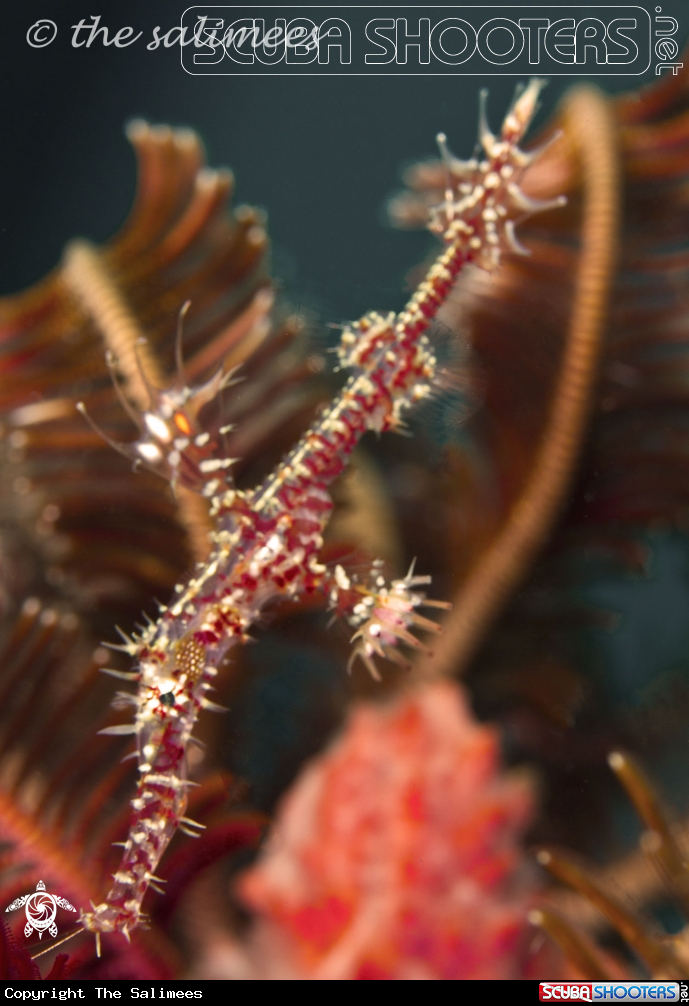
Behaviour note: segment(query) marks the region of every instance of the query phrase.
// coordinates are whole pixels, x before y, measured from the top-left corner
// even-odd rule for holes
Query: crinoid
[[[505,719],[513,755],[539,761],[546,776],[543,837],[584,844],[593,831],[586,807],[602,811],[613,797],[603,767],[605,751],[618,744],[651,758],[685,730],[685,713],[674,715],[657,690],[638,711],[612,706],[608,681],[587,662],[581,630],[612,619],[583,601],[587,577],[613,572],[621,578],[643,576],[652,568],[653,546],[647,530],[684,534],[686,525],[687,344],[686,339],[686,186],[689,175],[688,74],[684,73],[635,94],[614,99],[588,87],[569,91],[541,140],[548,147],[523,176],[527,195],[543,199],[565,192],[568,204],[526,222],[519,230],[530,257],[509,256],[495,275],[473,270],[462,274],[440,317],[451,329],[465,332],[481,382],[482,404],[466,423],[461,447],[450,447],[445,488],[456,583],[452,610],[431,658],[421,657],[418,675],[465,674],[481,716]],[[442,195],[447,169],[442,159],[409,169],[407,192],[392,202],[392,214],[399,224],[414,225]]]
[[[105,962],[84,967],[160,975],[175,957],[164,927],[195,871],[228,848],[257,841],[263,821],[231,811],[213,744],[203,762],[191,744],[200,711],[215,707],[210,689],[242,674],[243,644],[271,609],[276,618],[324,605],[354,630],[353,662],[389,679],[413,664],[421,707],[431,678],[471,669],[471,686],[482,711],[499,716],[503,695],[520,697],[509,723],[521,757],[536,758],[553,781],[579,740],[574,721],[584,689],[563,655],[560,595],[572,549],[582,543],[640,563],[640,548],[624,531],[662,517],[681,523],[686,492],[682,467],[686,402],[683,344],[677,333],[684,259],[675,246],[686,217],[686,78],[677,78],[637,101],[612,101],[589,89],[565,99],[559,138],[530,154],[518,146],[536,106],[539,81],[520,92],[496,137],[482,124],[480,157],[462,162],[442,147],[442,160],[411,173],[412,193],[396,205],[397,219],[427,221],[445,246],[398,315],[372,312],[342,329],[337,362],[350,376],[327,405],[321,360],[306,348],[295,323],[275,301],[264,264],[265,232],[261,216],[249,209],[225,212],[230,176],[202,169],[200,147],[191,133],[135,125],[130,133],[140,156],[140,196],[124,230],[103,248],[73,243],[59,269],[36,288],[0,304],[7,381],[0,402],[5,417],[3,579],[5,607],[2,831],[9,865],[31,862],[82,911],[81,926],[99,937],[142,929],[145,892],[167,879],[170,894],[151,903],[152,930],[133,941],[105,938]],[[464,330],[480,380],[481,403],[465,428],[464,451],[451,446],[443,476],[423,469],[427,494],[444,509],[416,566],[390,575],[375,559],[384,533],[368,535],[363,565],[322,548],[337,485],[365,431],[396,432],[438,386],[439,368],[431,324]],[[457,587],[443,633],[425,609],[449,604],[427,598],[429,572]],[[134,710],[133,724],[104,718],[106,662],[110,673],[137,686],[116,696],[117,708]],[[116,766],[133,735],[141,778],[132,801],[129,768]],[[510,855],[530,804],[522,789],[509,820]],[[126,836],[119,866],[105,850],[109,841]],[[394,932],[378,956],[403,958]],[[119,447],[116,453],[76,410],[81,400],[95,427]],[[368,524],[387,524],[362,493]],[[188,301],[182,352],[176,334],[180,312]],[[99,643],[123,626],[111,657]],[[223,394],[240,362],[245,381]],[[585,737],[583,760],[589,769],[597,754]],[[33,880],[24,870],[7,901]],[[153,596],[163,597],[159,616],[148,607]],[[182,828],[201,838],[183,847]],[[495,783],[510,803],[513,786]],[[134,629],[142,608],[150,622]]]
[[[3,418],[1,526],[2,680],[2,789],[3,895],[8,903],[43,876],[78,906],[96,898],[114,865],[109,847],[126,804],[128,765],[118,766],[124,739],[93,736],[94,725],[105,726],[110,687],[99,672],[108,664],[112,673],[127,678],[127,666],[99,643],[112,637],[114,623],[129,629],[156,596],[167,596],[193,560],[208,555],[210,524],[205,500],[178,484],[173,495],[165,481],[147,470],[136,471],[84,422],[75,407],[85,397],[91,417],[113,437],[130,438],[117,391],[130,410],[144,409],[175,366],[175,329],[182,304],[191,297],[194,307],[184,329],[185,374],[203,381],[223,361],[229,370],[243,362],[244,392],[212,409],[207,422],[240,458],[237,473],[266,465],[297,436],[324,391],[313,380],[321,361],[304,351],[300,324],[275,302],[265,263],[267,240],[261,214],[247,207],[227,212],[232,176],[204,168],[201,145],[193,133],[135,123],[128,131],[139,158],[138,200],[122,231],[101,249],[75,241],[54,273],[36,287],[0,303],[0,355],[5,376],[0,393]],[[200,820],[216,815],[218,830],[204,842],[206,859],[220,854],[219,833],[232,845],[232,823],[222,816],[229,789],[208,763],[207,785],[198,791]],[[150,954],[137,949],[122,968],[152,977],[168,973],[174,950]],[[100,974],[116,974],[120,965],[113,957]],[[262,826],[254,820],[246,834],[252,842]],[[108,355],[118,381],[116,388],[105,362]]]
[[[634,977],[635,964],[625,964],[595,946],[582,922],[594,920],[598,930],[603,919],[616,931],[651,977],[662,980],[685,978],[689,972],[689,924],[673,935],[666,933],[643,909],[643,900],[657,900],[662,888],[686,923],[689,910],[689,866],[686,853],[686,837],[669,816],[656,792],[635,760],[627,754],[617,751],[609,755],[609,764],[632,800],[644,828],[640,841],[641,853],[655,871],[657,884],[648,889],[641,863],[635,862],[633,871],[626,869],[627,879],[632,879],[632,890],[626,888],[619,868],[605,872],[583,863],[565,851],[550,848],[539,850],[537,859],[554,877],[579,895],[577,899],[557,897],[566,892],[554,892],[551,901],[533,910],[530,915],[533,924],[543,929],[560,947],[579,975],[584,979],[603,980],[621,977]],[[568,907],[576,919],[568,918]]]

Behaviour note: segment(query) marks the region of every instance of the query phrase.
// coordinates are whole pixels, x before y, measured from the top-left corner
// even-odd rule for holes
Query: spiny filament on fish
[[[147,888],[156,884],[155,868],[178,827],[196,836],[201,826],[185,817],[188,786],[185,754],[200,709],[217,708],[207,695],[230,648],[245,641],[267,603],[279,598],[297,598],[318,592],[327,598],[331,609],[356,628],[351,664],[359,657],[376,678],[378,657],[409,666],[400,646],[421,647],[413,631],[437,632],[438,625],[418,612],[424,607],[448,608],[445,602],[428,600],[420,589],[430,578],[410,573],[388,585],[378,562],[362,580],[338,566],[332,571],[319,561],[323,535],[333,505],[327,488],[344,470],[354,448],[366,430],[393,431],[402,428],[404,414],[432,393],[439,367],[426,331],[466,263],[494,269],[503,251],[518,250],[513,225],[525,215],[560,203],[533,203],[519,189],[519,176],[532,158],[517,147],[534,113],[541,82],[534,81],[515,99],[498,137],[491,135],[482,116],[480,139],[486,159],[462,162],[448,154],[443,136],[439,140],[448,173],[445,201],[431,212],[429,227],[446,245],[400,315],[371,313],[343,330],[338,351],[340,366],[352,371],[347,383],[273,473],[255,489],[241,492],[233,485],[232,459],[223,456],[216,441],[199,427],[199,411],[228,381],[221,373],[201,388],[186,388],[180,375],[170,391],[151,390],[151,410],[136,418],[142,435],[136,442],[117,448],[211,499],[212,552],[189,581],[178,585],[170,605],[135,639],[125,637],[119,648],[137,660],[136,671],[113,673],[138,683],[134,724],[106,728],[105,734],[136,733],[140,776],[122,860],[106,900],[81,916],[83,926],[96,933],[119,932],[126,936],[142,921],[141,905]]]

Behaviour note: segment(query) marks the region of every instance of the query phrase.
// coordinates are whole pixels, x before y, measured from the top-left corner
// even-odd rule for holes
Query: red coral
[[[456,687],[443,682],[408,693],[387,706],[363,705],[356,710],[338,743],[306,770],[282,806],[273,836],[261,861],[241,878],[240,893],[259,916],[250,943],[263,972],[281,970],[261,977],[330,980],[516,978],[522,975],[527,935],[526,910],[530,889],[517,841],[532,812],[533,796],[525,779],[500,773],[498,737],[495,730],[475,723]]]

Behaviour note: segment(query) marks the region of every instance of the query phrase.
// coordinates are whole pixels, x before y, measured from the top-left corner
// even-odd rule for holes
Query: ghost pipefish
[[[127,937],[142,922],[142,901],[149,886],[157,886],[156,866],[178,828],[196,836],[201,826],[185,817],[188,786],[185,755],[199,711],[218,708],[208,697],[220,665],[230,648],[243,642],[268,602],[321,592],[333,611],[354,626],[352,662],[360,658],[375,678],[377,656],[409,666],[399,646],[420,647],[413,630],[440,631],[437,623],[418,613],[422,607],[448,608],[447,603],[428,599],[422,589],[431,578],[414,574],[387,583],[377,562],[366,577],[349,576],[341,565],[331,570],[319,562],[324,530],[333,505],[327,489],[345,468],[352,451],[366,431],[399,431],[405,413],[431,394],[439,368],[426,331],[449,294],[461,269],[469,263],[493,270],[504,251],[524,252],[514,233],[515,224],[529,214],[560,205],[564,200],[534,201],[519,189],[521,173],[539,154],[523,152],[518,146],[535,112],[542,81],[534,80],[516,96],[497,137],[490,132],[482,109],[479,132],[481,159],[460,160],[449,153],[444,135],[437,137],[448,177],[444,200],[430,211],[429,228],[445,246],[400,314],[371,312],[344,329],[337,350],[340,366],[352,372],[343,388],[277,468],[255,490],[239,491],[232,482],[232,461],[199,422],[200,409],[226,386],[230,376],[219,373],[202,387],[187,387],[180,365],[176,382],[166,390],[149,388],[150,409],[133,414],[141,432],[138,440],[117,449],[210,500],[212,550],[190,579],[176,586],[174,599],[138,637],[125,637],[120,648],[135,660],[135,669],[117,674],[137,683],[135,722],[106,728],[102,733],[136,735],[140,776],[121,862],[106,900],[81,916],[82,927],[95,933],[100,952],[100,934],[118,932]]]

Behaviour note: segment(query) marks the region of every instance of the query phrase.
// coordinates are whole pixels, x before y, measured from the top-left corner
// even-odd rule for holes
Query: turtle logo
[[[26,937],[30,936],[33,930],[37,931],[41,940],[43,931],[47,929],[51,937],[55,937],[58,932],[55,919],[58,906],[69,911],[76,912],[76,910],[66,899],[47,893],[44,882],[39,880],[35,893],[21,896],[6,908],[6,913],[24,907],[27,921],[24,931]]]

